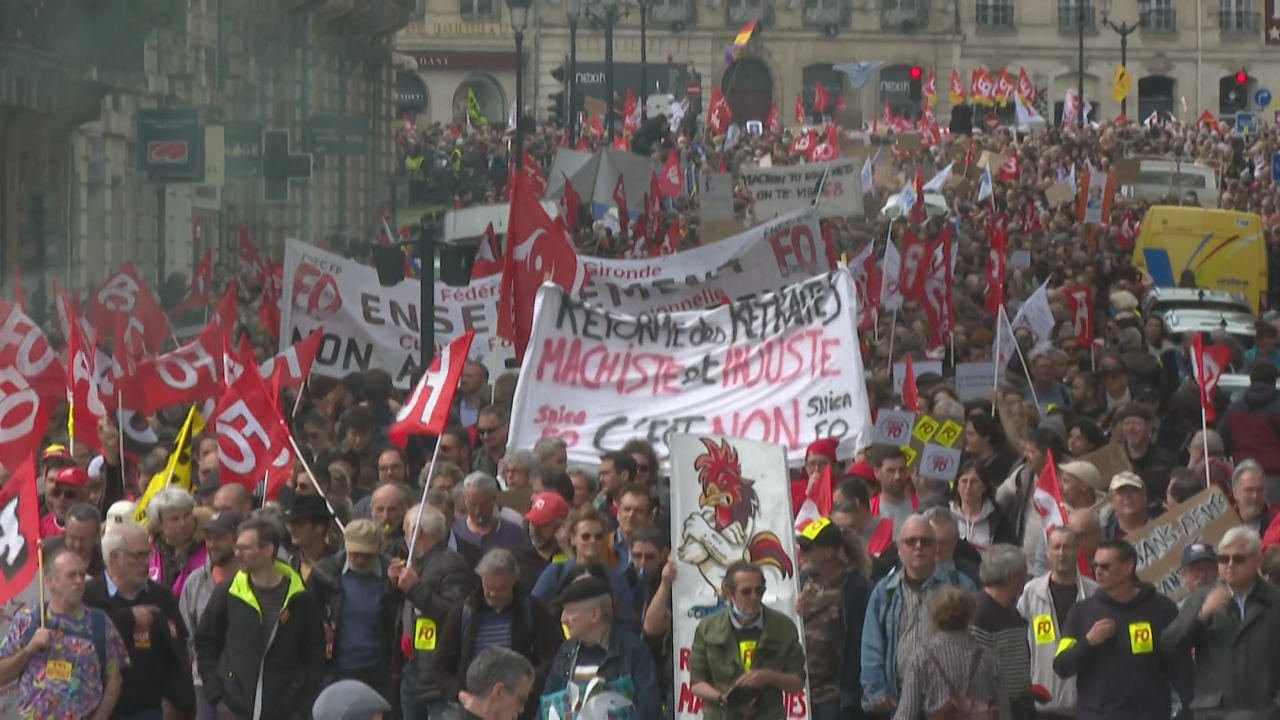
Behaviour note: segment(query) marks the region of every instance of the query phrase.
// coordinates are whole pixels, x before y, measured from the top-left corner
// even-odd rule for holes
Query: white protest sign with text
[[[698,622],[716,612],[726,612],[720,593],[726,569],[733,561],[746,560],[763,569],[765,576],[764,604],[789,618],[799,630],[803,627],[795,611],[799,570],[790,505],[787,453],[780,446],[731,436],[670,434],[672,546],[678,565],[672,594],[675,718],[685,720],[702,717],[702,702],[690,690],[690,655]],[[801,720],[808,717],[807,694],[803,692],[784,697],[788,720]],[[728,494],[729,500],[705,504],[701,498]],[[761,709],[766,717],[774,709]]]
[[[527,357],[517,384],[508,443],[512,447],[532,447],[541,437],[558,436],[566,441],[570,463],[594,465],[602,452],[617,448],[639,436],[653,443],[661,460],[667,457],[666,437],[673,432],[716,433],[783,444],[793,464],[803,463],[805,447],[816,438],[840,438],[840,457],[849,457],[871,442],[871,423],[856,329],[856,292],[847,268],[703,312],[623,314],[570,297],[555,285],[544,284],[539,293]]]
[[[763,221],[811,204],[814,198],[814,191],[822,180],[821,201],[818,205],[818,216],[824,218],[833,217],[860,216],[864,213],[859,161],[852,159],[774,167],[744,167],[740,169],[741,176],[753,199],[753,215]]]
[[[965,402],[971,400],[989,398],[991,390],[995,387],[996,365],[994,361],[976,362],[956,363],[954,380],[960,401]]]

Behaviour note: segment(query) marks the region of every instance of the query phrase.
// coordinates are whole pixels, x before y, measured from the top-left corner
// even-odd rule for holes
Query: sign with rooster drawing
[[[766,584],[765,604],[801,625],[795,612],[797,560],[790,500],[786,450],[779,445],[740,438],[715,435],[672,434],[669,438],[672,497],[672,545],[678,561],[677,576],[673,590],[673,637],[675,645],[676,718],[701,718],[701,702],[690,691],[688,657],[696,626],[702,618],[725,609],[721,590],[727,566],[744,559],[764,569]],[[803,694],[787,698],[789,719],[805,718],[808,714]]]

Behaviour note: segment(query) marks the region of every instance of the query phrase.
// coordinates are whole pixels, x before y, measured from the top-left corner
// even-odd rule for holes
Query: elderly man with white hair
[[[455,520],[453,530],[457,537],[474,545],[484,552],[497,547],[505,548],[519,555],[530,543],[527,534],[519,523],[501,516],[496,504],[499,491],[497,480],[488,473],[477,471],[469,474],[463,480],[462,489],[467,514]]]
[[[149,578],[170,589],[175,597],[180,596],[187,577],[205,564],[207,556],[203,541],[197,535],[197,523],[194,513],[196,505],[194,498],[188,491],[175,487],[170,487],[154,495],[147,505],[148,528],[152,535],[152,548],[149,558]]]
[[[84,602],[88,606],[102,609],[120,632],[129,654],[129,665],[123,669],[123,685],[112,717],[124,718],[159,717],[162,710],[162,701],[166,700],[177,710],[192,714],[196,708],[191,662],[188,654],[187,633],[176,598],[168,588],[148,578],[148,535],[144,528],[134,523],[109,525],[100,543],[106,571],[85,583]]]
[[[434,658],[440,629],[454,606],[462,603],[473,593],[478,581],[472,569],[460,554],[448,547],[449,532],[443,512],[430,505],[416,505],[407,512],[403,521],[406,541],[412,551],[412,560],[394,560],[388,570],[388,576],[405,598],[400,609],[403,631],[410,636],[413,653],[412,666],[404,668],[400,692],[404,716],[413,718],[434,717],[445,710],[447,701],[435,679]]]
[[[1246,459],[1239,464],[1232,473],[1231,481],[1232,495],[1243,525],[1251,528],[1261,536],[1266,536],[1270,541],[1265,544],[1274,544],[1273,534],[1280,534],[1280,525],[1275,524],[1280,515],[1267,499],[1265,470],[1253,459]],[[1277,525],[1275,532],[1271,531],[1273,525]]]
[[[564,471],[567,467],[567,445],[565,441],[558,437],[549,436],[538,439],[533,448],[533,452],[539,457],[543,465],[552,466]]]
[[[1240,526],[1227,531],[1222,538],[1217,558],[1221,582],[1195,590],[1183,604],[1176,620],[1161,632],[1161,641],[1173,657],[1191,657],[1194,664],[1194,707],[1197,718],[1274,717],[1280,702],[1280,663],[1275,652],[1280,636],[1280,589],[1260,579],[1258,573],[1262,558],[1260,537],[1254,528]]]

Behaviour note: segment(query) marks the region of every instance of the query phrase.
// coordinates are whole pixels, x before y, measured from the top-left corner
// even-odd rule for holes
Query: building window
[[[842,6],[842,0],[805,0],[804,7],[811,10],[824,9],[840,9]]]
[[[1253,5],[1252,0],[1220,0],[1219,26],[1222,32],[1231,33],[1255,33],[1259,31],[1259,18],[1257,13],[1253,11]]]
[[[882,29],[902,29],[923,27],[927,24],[924,11],[919,0],[882,0],[881,19]]]
[[[1146,14],[1139,16],[1142,29],[1160,31],[1176,31],[1176,10],[1173,0],[1151,0],[1150,9]]]
[[[499,4],[497,0],[460,0],[460,14],[465,19],[491,19],[497,17]]]
[[[1080,25],[1082,20],[1085,28],[1090,29],[1094,28],[1095,24],[1094,14],[1095,10],[1090,2],[1078,0],[1058,0],[1058,24],[1059,30],[1076,30]]]
[[[1013,27],[1013,5],[1012,0],[977,0],[976,9],[976,22],[979,27]]]

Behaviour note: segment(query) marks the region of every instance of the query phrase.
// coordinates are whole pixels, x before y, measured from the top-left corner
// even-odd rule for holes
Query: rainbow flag
[[[726,62],[731,63],[736,62],[742,51],[752,38],[757,28],[757,20],[752,20],[742,27],[736,36],[733,42],[726,52]]]

